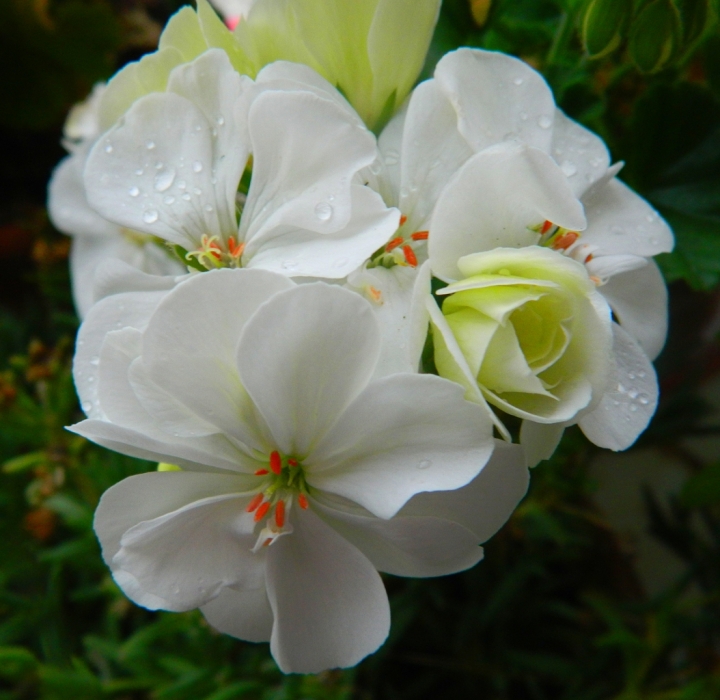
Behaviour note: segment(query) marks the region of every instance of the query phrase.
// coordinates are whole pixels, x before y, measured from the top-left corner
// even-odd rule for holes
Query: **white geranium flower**
[[[466,569],[482,557],[478,545],[502,524],[527,489],[527,471],[516,447],[498,448],[496,457],[485,465],[493,448],[490,423],[481,407],[464,400],[459,385],[431,375],[395,374],[371,380],[380,351],[380,330],[368,303],[357,294],[321,283],[297,286],[285,277],[261,270],[220,270],[191,276],[171,289],[120,294],[104,299],[92,309],[80,331],[75,368],[77,386],[89,419],[71,428],[95,442],[129,454],[178,465],[184,470],[146,474],[124,480],[103,495],[94,524],[117,583],[141,606],[179,611],[199,607],[218,630],[252,641],[270,640],[272,653],[284,671],[309,672],[354,664],[384,642],[390,624],[387,598],[377,570],[400,575],[433,576]]]
[[[628,447],[646,427],[657,404],[657,381],[647,355],[630,335],[611,320],[611,309],[598,288],[601,283],[585,260],[571,255],[578,231],[586,230],[584,211],[561,168],[542,150],[515,142],[488,147],[467,161],[439,197],[430,226],[429,257],[433,273],[450,284],[439,293],[447,296],[441,313],[433,301],[429,301],[436,345],[436,363],[441,374],[465,384],[470,396],[480,403],[486,401],[525,420],[521,436],[532,462],[551,455],[566,425],[578,423],[589,438],[598,445],[616,450]],[[541,222],[554,221],[552,229]]]
[[[260,75],[256,84],[235,72],[224,52],[212,49],[191,63],[173,69],[166,92],[150,94],[136,101],[117,125],[104,134],[90,153],[84,175],[90,203],[104,218],[181,246],[206,267],[256,267],[294,276],[342,278],[358,267],[397,227],[398,213],[386,207],[380,196],[355,179],[356,173],[375,159],[376,141],[343,99],[317,75],[316,80],[324,88],[276,78],[271,66],[267,77]],[[246,200],[238,202],[237,192],[252,155],[252,179]],[[238,204],[242,209],[239,223],[235,212]]]
[[[88,205],[82,174],[89,150],[99,135],[98,108],[106,87],[102,84],[97,84],[88,99],[72,108],[67,118],[64,130],[64,145],[71,153],[57,167],[49,183],[48,198],[48,212],[53,225],[62,232],[72,237],[70,256],[70,268],[73,298],[78,315],[83,318],[95,301],[93,289],[96,269],[104,260],[114,259],[123,261],[144,272],[160,275],[177,275],[183,271],[183,267],[162,241],[152,236],[120,226],[105,219]]]

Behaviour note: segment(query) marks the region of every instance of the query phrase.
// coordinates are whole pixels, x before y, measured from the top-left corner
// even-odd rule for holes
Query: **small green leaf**
[[[640,70],[647,73],[654,73],[666,66],[673,56],[679,45],[682,27],[679,12],[670,0],[654,0],[642,10],[633,23],[630,35],[629,49],[633,60]]]
[[[625,0],[591,0],[587,7],[583,20],[582,29],[583,42],[586,50],[591,58],[599,58],[613,51],[619,46],[630,15],[631,5]]]
[[[46,455],[44,451],[37,451],[39,452],[28,453],[15,458],[10,459],[3,463],[2,468],[3,472],[8,473],[14,473],[23,471],[34,468],[43,464],[46,460]]]

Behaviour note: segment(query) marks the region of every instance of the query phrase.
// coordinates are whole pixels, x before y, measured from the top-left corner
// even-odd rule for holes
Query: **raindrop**
[[[195,132],[199,132],[202,131],[202,126],[198,124],[194,128]]]
[[[155,142],[151,140],[146,142],[146,146],[147,150],[153,150],[156,146]]]
[[[422,460],[417,464],[417,468],[421,470],[425,470],[429,468],[432,464],[433,463],[429,460],[426,459]]]
[[[222,115],[217,118],[217,123],[219,126],[223,126],[225,124],[225,120],[223,116]]]
[[[155,210],[148,210],[144,212],[142,217],[144,222],[147,224],[151,224],[155,223],[158,219],[158,212]]]
[[[628,396],[633,400],[637,399],[639,395],[638,389],[632,389],[628,391]]]
[[[113,152],[113,150],[114,150],[112,145],[108,144],[105,148],[105,152],[109,154]]]
[[[155,178],[155,189],[159,192],[163,192],[170,188],[174,181],[176,173],[174,169],[170,168],[157,174]]]
[[[324,221],[328,221],[332,217],[333,213],[333,209],[331,205],[326,202],[321,202],[316,205],[314,211],[316,216],[319,220]]]
[[[90,364],[94,366],[98,366],[100,361],[99,357],[97,355],[90,360]]]
[[[522,78],[518,77],[516,77],[513,81],[513,83],[517,86],[518,86],[522,85],[524,81]]]
[[[566,177],[570,177],[574,176],[577,172],[577,166],[569,160],[564,160],[561,165],[561,169],[566,176]]]
[[[133,186],[128,190],[128,194],[132,197],[135,197],[139,196],[140,192],[139,188],[135,186]]]
[[[92,407],[92,403],[88,402],[83,402],[82,404],[82,408],[85,413],[89,413],[91,411]]]
[[[207,204],[204,208],[206,212],[210,213],[213,211],[213,207],[211,205]]]
[[[639,403],[643,405],[647,405],[651,402],[650,401],[649,397],[645,394],[639,394],[638,399]]]
[[[638,373],[638,377],[642,379],[646,377],[646,372],[642,371],[641,371],[639,372]]]
[[[175,203],[176,199],[174,196],[170,195],[166,195],[163,200],[164,203],[168,205]]]
[[[199,196],[202,194],[202,190],[199,188],[195,187],[194,189],[193,187],[193,194]]]
[[[192,166],[193,172],[198,173],[199,173],[203,170],[203,166],[201,162],[197,161],[195,161]]]
[[[385,156],[385,161],[386,165],[391,166],[397,165],[399,161],[400,156],[398,152],[394,150],[389,150]]]
[[[649,214],[646,216],[646,220],[650,223],[654,222],[655,220],[655,215],[651,214]]]
[[[635,380],[636,378],[636,376],[634,372],[629,372],[628,374],[628,378],[631,380]]]
[[[144,169],[142,168],[138,168],[140,169],[135,170],[135,175],[140,176],[142,176],[144,173]]]
[[[635,404],[634,403],[630,405],[629,410],[632,412],[637,412],[639,409],[639,407]]]
[[[155,169],[158,170],[162,169],[164,164],[163,163],[162,161],[157,161],[155,164]]]
[[[522,121],[527,121],[528,117],[528,116],[527,112],[523,112],[525,111],[521,112],[520,112],[519,116]]]
[[[549,129],[552,125],[553,121],[552,118],[546,115],[542,115],[538,120],[538,125],[543,129]]]
[[[191,196],[187,193],[185,193],[182,195],[182,199],[185,201],[189,201],[191,200]]]
[[[182,180],[178,180],[177,184],[177,188],[181,190],[183,190],[185,189],[187,185],[185,181],[181,179]]]
[[[658,240],[656,237],[652,237],[650,238],[649,239],[649,243],[654,246],[658,244]]]
[[[90,376],[87,381],[90,383],[94,383],[95,382],[95,378],[94,376]]]

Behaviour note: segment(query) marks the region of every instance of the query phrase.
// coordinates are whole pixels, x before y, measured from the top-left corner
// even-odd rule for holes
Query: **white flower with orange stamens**
[[[404,373],[373,377],[380,352],[380,330],[367,300],[340,287],[317,283],[298,286],[283,276],[260,270],[219,270],[190,276],[172,289],[121,294],[103,299],[92,309],[80,331],[75,383],[90,418],[71,429],[95,442],[128,454],[178,465],[182,470],[143,474],[122,481],[103,495],[94,524],[115,580],[136,603],[150,608],[180,611],[200,607],[213,627],[251,642],[270,640],[272,653],[284,672],[312,672],[356,663],[382,643],[389,630],[389,603],[377,570],[399,575],[434,576],[466,569],[483,556],[479,545],[503,523],[526,490],[528,476],[520,448],[500,445],[492,459],[491,423],[482,408],[464,399],[461,386],[435,376]]]
[[[90,204],[107,219],[185,248],[188,260],[207,268],[224,267],[260,268],[298,277],[344,278],[386,241],[397,226],[399,212],[384,205],[381,197],[357,179],[356,174],[376,158],[376,141],[341,95],[310,68],[288,64],[272,65],[262,71],[255,82],[235,71],[224,51],[214,49],[172,71],[166,91],[139,98],[115,126],[103,135],[90,153],[84,174]]]

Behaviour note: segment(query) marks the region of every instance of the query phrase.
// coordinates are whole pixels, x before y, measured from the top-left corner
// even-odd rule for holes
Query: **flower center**
[[[203,267],[209,270],[220,268],[237,268],[242,267],[242,256],[245,246],[244,242],[237,242],[234,236],[229,237],[226,244],[221,241],[218,236],[203,235],[200,246],[197,250],[188,252],[184,258],[189,262],[194,261]]]
[[[538,245],[552,249],[587,266],[593,260],[596,247],[580,242],[581,233],[559,227],[547,220],[540,224],[530,228],[540,234]],[[595,286],[601,286],[602,280],[593,275],[589,275]]]
[[[368,268],[380,266],[390,268],[396,265],[414,267],[418,266],[417,250],[429,237],[429,231],[417,231],[408,235],[403,230],[408,217],[403,215],[400,220],[400,224],[395,236],[373,256]]]
[[[309,489],[305,479],[303,464],[295,457],[290,455],[283,455],[275,449],[269,456],[268,467],[257,470],[254,474],[262,479],[261,489],[247,506],[247,512],[254,513],[254,522],[265,521],[256,545],[253,551],[257,551],[260,547],[270,545],[278,537],[292,531],[287,522],[287,515],[296,500],[302,510],[309,508],[309,502],[307,496]]]

